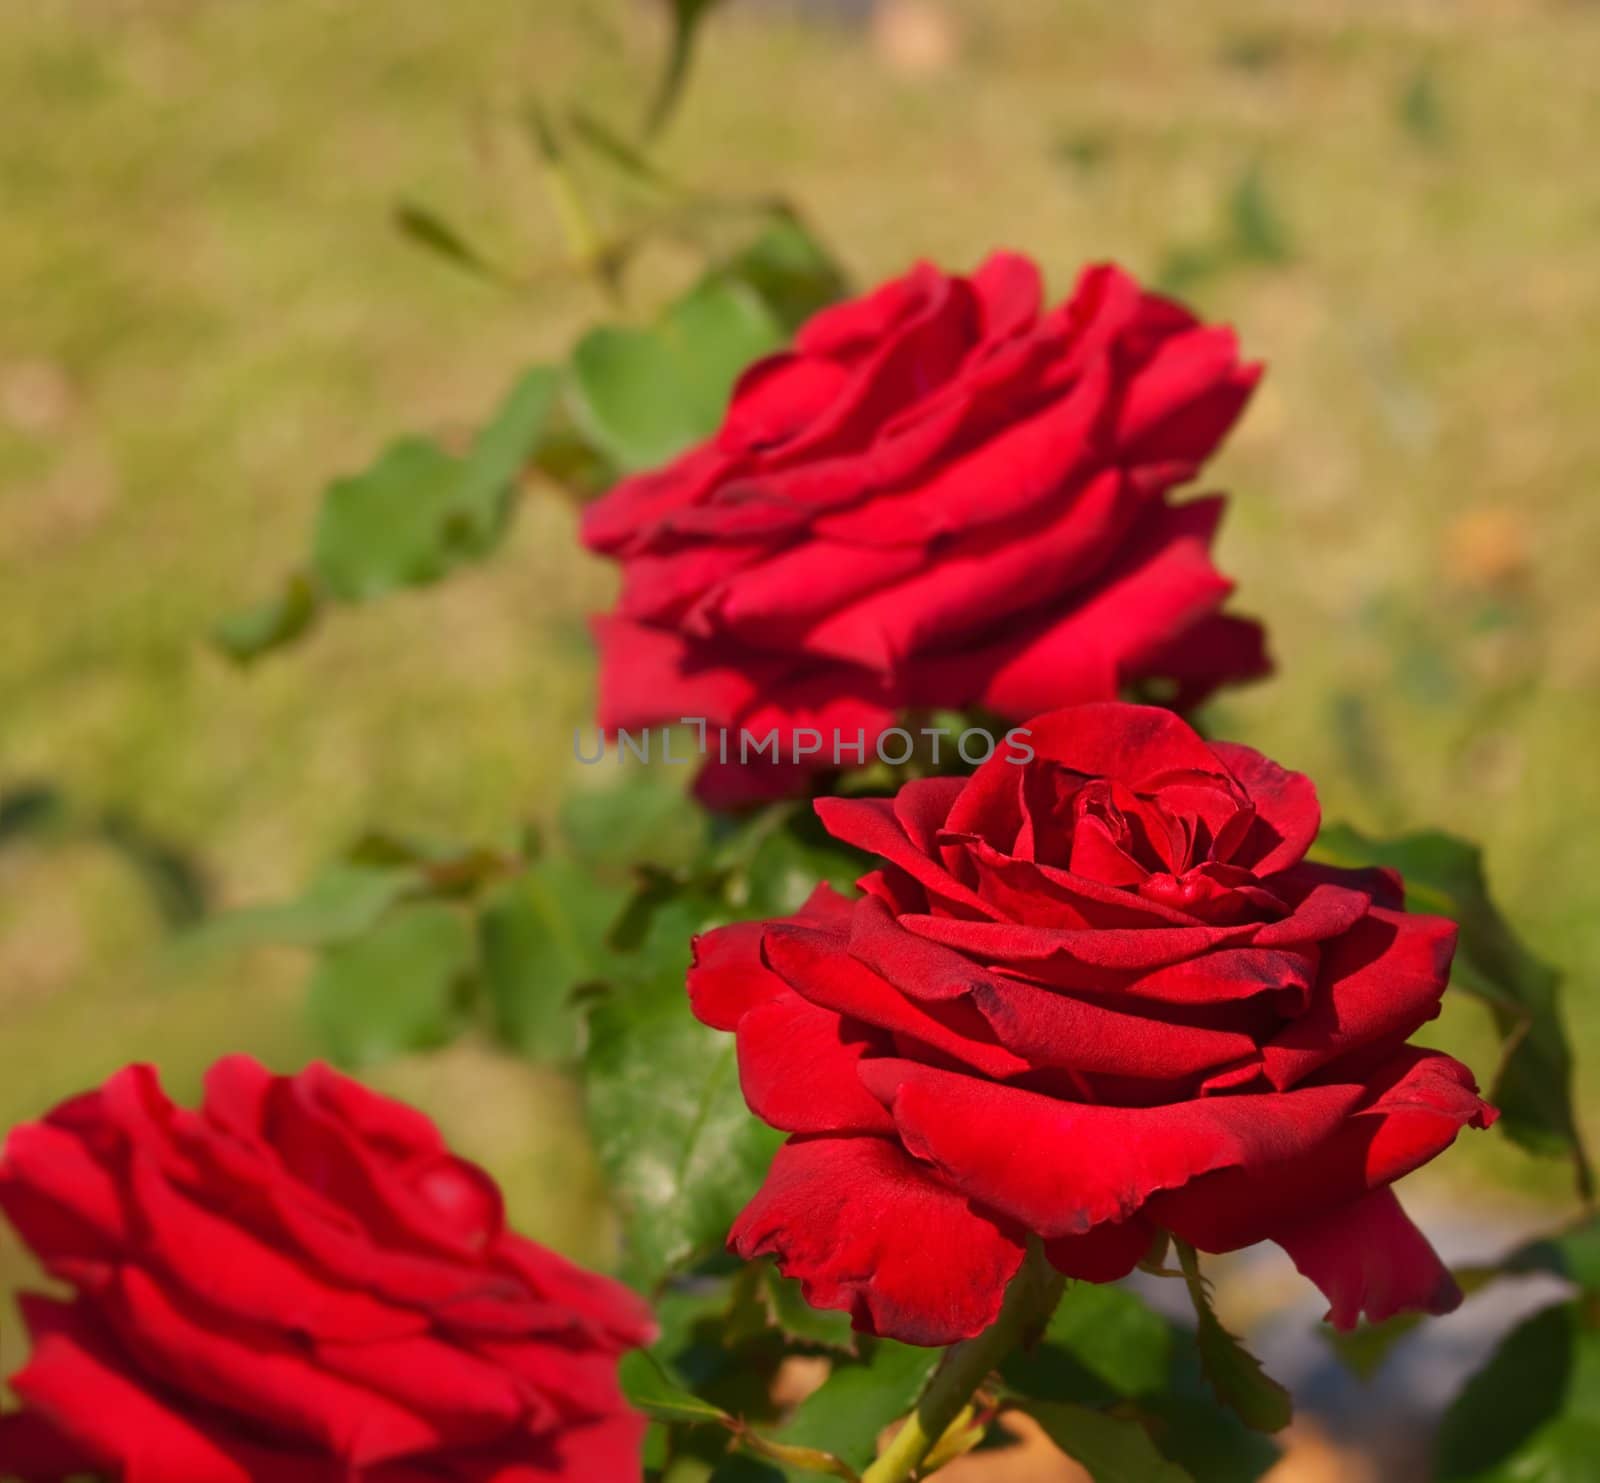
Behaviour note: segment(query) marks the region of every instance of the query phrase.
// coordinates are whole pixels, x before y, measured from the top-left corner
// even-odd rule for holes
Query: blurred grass
[[[1329,813],[1375,829],[1437,823],[1485,842],[1495,886],[1532,944],[1566,970],[1584,1072],[1600,1050],[1600,769],[1594,761],[1600,706],[1600,418],[1600,179],[1592,165],[1600,124],[1600,8],[1581,3],[1220,0],[1204,7],[970,1],[923,8],[948,44],[905,56],[837,23],[804,25],[791,5],[719,17],[665,156],[676,173],[736,191],[782,190],[800,201],[863,282],[923,256],[963,266],[1002,242],[1034,252],[1062,292],[1079,262],[1106,256],[1174,282],[1272,364],[1266,387],[1215,474],[1236,496],[1221,551],[1247,609],[1271,619],[1280,677],[1218,706],[1215,725],[1318,777]],[[337,617],[298,650],[240,675],[208,653],[202,637],[217,614],[268,591],[304,549],[319,486],[404,429],[470,425],[528,360],[560,351],[602,307],[583,285],[555,280],[512,300],[403,245],[387,221],[397,197],[428,200],[513,262],[548,260],[559,250],[552,224],[499,143],[502,122],[529,92],[635,114],[660,37],[655,15],[631,3],[388,0],[381,13],[340,0],[29,0],[0,14],[0,581],[0,787],[36,778],[193,846],[220,901],[280,896],[365,825],[468,839],[549,814],[590,689],[582,613],[605,600],[610,578],[575,548],[569,511],[533,500],[500,559],[439,589]],[[311,1053],[296,1013],[303,963],[287,953],[194,964],[168,957],[147,902],[119,864],[89,844],[37,842],[0,851],[0,1128],[138,1056],[159,1062],[184,1094],[214,1055],[240,1048],[287,1067]],[[609,1233],[566,1089],[471,1047],[383,1074],[510,1182],[514,1215],[531,1233],[601,1261]],[[1559,1196],[1564,1174],[1481,1138],[1452,1167],[1539,1196]],[[1461,1006],[1438,1032],[1487,1071],[1491,1046],[1474,1007]]]

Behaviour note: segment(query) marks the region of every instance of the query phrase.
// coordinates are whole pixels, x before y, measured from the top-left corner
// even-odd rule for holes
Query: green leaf
[[[815,1308],[805,1301],[799,1282],[782,1276],[768,1263],[765,1267],[763,1292],[772,1322],[786,1338],[799,1344],[853,1355],[857,1352],[859,1340],[851,1324],[850,1315],[842,1311]]]
[[[185,946],[198,949],[229,949],[262,945],[325,946],[350,940],[369,930],[392,905],[417,886],[417,873],[411,868],[377,867],[337,863],[319,873],[299,899],[238,910],[214,918],[186,936]]]
[[[716,275],[743,283],[759,296],[787,336],[816,313],[848,296],[849,286],[842,269],[793,212],[784,211],[757,239],[723,264]]]
[[[650,1287],[674,1270],[720,1249],[735,1216],[755,1191],[781,1138],[749,1114],[740,1090],[731,1038],[699,1024],[689,1012],[682,974],[688,939],[680,940],[670,968],[658,970],[651,979],[616,988],[593,1004],[583,1068],[589,1123],[624,1222],[630,1278]]]
[[[539,366],[521,376],[463,459],[454,458],[429,440],[413,437],[394,442],[367,471],[334,481],[325,493],[313,542],[315,570],[328,594],[350,603],[367,601],[403,587],[433,583],[464,562],[481,559],[499,542],[507,525],[520,473],[533,461],[560,383],[555,371]]]
[[[329,593],[343,602],[363,602],[405,586],[436,581],[447,569],[446,549],[440,533],[460,472],[460,463],[429,440],[409,437],[391,445],[367,471],[333,481],[325,493],[314,539],[314,563]]]
[[[861,1362],[836,1364],[827,1381],[798,1407],[792,1418],[776,1435],[785,1444],[825,1450],[859,1472],[877,1456],[877,1438],[884,1428],[911,1411],[942,1358],[942,1351],[881,1340],[874,1343]]]
[[[684,378],[683,391],[691,400],[703,436],[714,432],[724,416],[737,377],[751,364],[780,347],[787,337],[761,297],[749,285],[715,274],[704,279],[665,312],[659,331],[673,352]]]
[[[280,593],[255,605],[224,616],[213,627],[211,637],[216,647],[236,663],[247,664],[275,649],[292,643],[310,629],[318,612],[319,600],[315,585],[306,574],[296,573],[289,578]]]
[[[610,456],[592,441],[584,429],[574,383],[569,378],[564,380],[535,457],[535,468],[571,497],[582,503],[600,495],[618,479],[619,471]]]
[[[1469,1381],[1443,1419],[1437,1441],[1435,1477],[1443,1483],[1590,1483],[1600,1448],[1600,1332],[1586,1325],[1579,1305],[1567,1304],[1544,1309],[1515,1328],[1481,1371]]]
[[[602,977],[612,957],[605,940],[626,898],[625,890],[599,882],[571,861],[545,856],[493,893],[478,919],[483,982],[497,1034],[524,1053],[543,1061],[566,1061],[579,1053],[583,1015],[573,996],[578,987]]]
[[[1194,1332],[1173,1324],[1174,1344],[1172,1365],[1162,1390],[1139,1397],[1138,1410],[1156,1424],[1161,1451],[1204,1483],[1255,1483],[1276,1466],[1282,1456],[1278,1448],[1263,1434],[1246,1426],[1232,1411],[1219,1407],[1204,1370]]]
[[[572,352],[572,411],[589,437],[625,471],[657,466],[716,430],[723,415],[734,380],[748,364],[782,344],[783,331],[759,297],[739,282],[709,277],[669,308],[655,330],[606,325],[586,335]]]
[[[736,879],[735,889],[740,892],[741,909],[763,917],[788,915],[798,910],[823,881],[847,896],[855,894],[854,881],[871,869],[871,859],[827,836],[810,807],[789,811],[780,826],[769,830],[759,841]]]
[[[1590,1293],[1600,1292],[1600,1218],[1592,1217],[1563,1232],[1528,1243],[1512,1253],[1503,1265],[1504,1270],[1513,1273],[1548,1272],[1572,1281]]]
[[[575,395],[574,410],[589,436],[625,471],[662,464],[705,434],[693,401],[681,395],[677,387],[678,367],[672,350],[653,331],[605,325],[584,336],[572,353]]]
[[[1164,1458],[1144,1426],[1135,1420],[1118,1418],[1068,1402],[1032,1402],[1025,1408],[1062,1452],[1084,1466],[1096,1483],[1194,1483],[1186,1470]]]
[[[453,265],[481,278],[503,284],[509,281],[508,276],[474,248],[461,233],[430,207],[403,200],[394,207],[394,222],[397,229],[412,242],[444,258]]]
[[[1175,1242],[1197,1319],[1196,1341],[1202,1368],[1219,1400],[1253,1430],[1270,1433],[1282,1430],[1292,1420],[1292,1401],[1286,1389],[1265,1373],[1261,1365],[1240,1340],[1223,1326],[1214,1311],[1208,1285],[1200,1274],[1195,1250],[1183,1242]]]
[[[1228,212],[1233,250],[1242,260],[1270,265],[1280,265],[1291,260],[1294,254],[1291,237],[1270,192],[1265,175],[1259,166],[1253,166],[1240,177],[1229,199]]]
[[[532,460],[550,420],[561,383],[560,373],[550,367],[539,366],[526,371],[514,384],[492,418],[475,439],[445,508],[445,533],[464,559],[485,556],[501,538],[508,522],[519,477]]]
[[[461,989],[474,967],[475,945],[471,929],[460,912],[442,903],[426,902],[394,908],[366,934],[325,951],[310,988],[308,1009],[339,1063],[359,1068],[401,1053],[434,1048],[449,1041],[461,1025]]]
[[[575,856],[598,874],[630,879],[640,864],[667,870],[686,868],[705,847],[707,815],[686,793],[682,781],[687,771],[660,766],[660,752],[654,752],[649,768],[631,760],[619,765],[612,759],[597,765],[615,773],[608,786],[574,789],[561,804],[559,818],[562,834]],[[657,729],[649,735],[652,746],[659,748],[662,733]]]
[[[1222,1325],[1208,1305],[1197,1311],[1197,1341],[1203,1370],[1220,1400],[1253,1430],[1270,1433],[1282,1430],[1292,1420],[1292,1402],[1287,1391],[1264,1371],[1260,1363],[1237,1338]]]
[[[1343,867],[1385,866],[1401,872],[1410,909],[1447,916],[1460,925],[1460,940],[1451,985],[1483,1000],[1490,1008],[1506,1051],[1489,1096],[1501,1111],[1500,1125],[1517,1144],[1537,1153],[1564,1153],[1573,1158],[1580,1192],[1587,1199],[1594,1188],[1572,1101],[1573,1060],[1560,1003],[1560,974],[1528,952],[1494,904],[1487,888],[1480,850],[1464,841],[1439,832],[1416,833],[1386,840],[1371,839],[1344,825],[1325,826],[1314,848],[1314,858]]]
[[[671,1376],[656,1357],[647,1350],[634,1350],[624,1357],[619,1366],[619,1378],[624,1395],[633,1407],[652,1419],[672,1423],[733,1425],[733,1419],[720,1409],[690,1392]]]
[[[1278,1461],[1278,1450],[1217,1403],[1211,1387],[1204,1377],[1195,1334],[1152,1312],[1136,1294],[1113,1285],[1070,1284],[1039,1345],[1012,1355],[1001,1368],[1006,1390],[1031,1412],[1040,1401],[1119,1411],[1131,1405],[1152,1423],[1160,1453],[1206,1483],[1253,1483]]]
[[[1162,1390],[1174,1348],[1172,1327],[1133,1293],[1119,1287],[1081,1282],[1069,1285],[1038,1345],[1010,1356],[1001,1371],[1009,1389],[1022,1396],[1099,1405]]]
[[[602,120],[581,105],[572,105],[567,111],[567,121],[572,135],[634,183],[662,192],[677,195],[686,194],[685,188],[666,174],[643,150],[624,139]]]
[[[731,1452],[720,1460],[709,1476],[708,1483],[787,1483],[793,1476],[792,1471],[787,1471],[771,1460],[754,1457],[742,1452]]]

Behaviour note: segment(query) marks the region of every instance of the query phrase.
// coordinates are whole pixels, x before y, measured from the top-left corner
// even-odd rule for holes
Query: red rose
[[[73,1300],[23,1299],[34,1347],[30,1364],[11,1380],[23,1410],[0,1419],[0,1475],[40,1481],[101,1472],[132,1483],[583,1483],[640,1478],[643,1421],[624,1407],[615,1373],[621,1353],[650,1339],[650,1317],[633,1294],[505,1230],[499,1189],[483,1171],[453,1156],[426,1118],[322,1067],[280,1078],[237,1056],[212,1068],[202,1112],[174,1107],[149,1068],[135,1067],[10,1134],[0,1166],[0,1207],[51,1275],[75,1288]]]
[[[1004,750],[971,777],[912,781],[892,800],[820,799],[816,809],[832,834],[883,858],[853,903],[823,887],[793,919],[726,926],[699,939],[688,988],[699,1019],[737,1034],[741,1083],[752,1110],[791,1137],[730,1239],[744,1258],[772,1252],[817,1306],[849,1309],[857,1328],[928,1346],[972,1336],[990,1324],[1032,1232],[1061,1272],[1099,1282],[1126,1275],[1165,1230],[1212,1253],[1273,1239],[1325,1293],[1340,1327],[1413,1308],[1446,1312],[1461,1295],[1388,1186],[1450,1145],[1461,1127],[1493,1121],[1467,1069],[1446,1055],[1407,1046],[1408,1036],[1437,1013],[1457,934],[1450,921],[1403,912],[1399,880],[1390,873],[1341,871],[1304,862],[1320,821],[1312,783],[1240,745],[1206,742],[1166,710],[1112,703],[1070,708],[1032,722],[1026,748]]]
[[[584,541],[624,566],[618,609],[595,625],[602,652],[599,718],[604,729],[646,727],[692,715],[733,732],[726,761],[715,744],[699,790],[713,804],[800,791],[809,772],[851,762],[907,709],[980,707],[1016,720],[1074,701],[1112,699],[1131,681],[1165,679],[1181,706],[1267,668],[1258,625],[1219,613],[1232,585],[1213,568],[1208,549],[1223,506],[1219,496],[1173,506],[1167,493],[1195,476],[1243,409],[1260,369],[1240,362],[1233,332],[1202,323],[1110,265],[1087,269],[1067,303],[1041,315],[1039,273],[1026,258],[998,253],[968,278],[923,264],[865,297],[823,311],[800,330],[793,350],[759,362],[741,378],[719,434],[663,469],[626,479],[587,512]],[[760,740],[776,730],[784,765],[740,762],[739,728]],[[806,727],[823,733],[822,746],[794,735]]]

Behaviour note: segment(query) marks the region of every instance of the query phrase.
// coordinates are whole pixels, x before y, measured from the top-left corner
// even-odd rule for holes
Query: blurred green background
[[[1582,0],[1212,0],[1204,6],[1076,0],[889,0],[878,7],[745,1],[717,13],[661,159],[680,176],[723,191],[791,196],[863,285],[925,257],[964,268],[998,244],[1035,254],[1059,295],[1083,261],[1111,256],[1234,324],[1271,373],[1213,476],[1235,495],[1219,554],[1245,609],[1270,621],[1279,676],[1214,708],[1212,724],[1317,777],[1328,814],[1379,830],[1437,824],[1483,841],[1496,893],[1534,949],[1566,971],[1581,1085],[1600,1048],[1600,763],[1600,416],[1600,7]],[[217,906],[284,897],[363,828],[475,841],[548,816],[571,777],[570,728],[587,718],[592,678],[583,614],[607,601],[612,574],[576,548],[572,510],[556,496],[528,498],[501,554],[439,587],[337,615],[301,645],[241,673],[205,643],[216,616],[271,589],[303,553],[321,486],[401,432],[474,426],[517,371],[611,311],[581,278],[532,271],[561,257],[561,236],[508,123],[529,96],[579,98],[613,116],[636,118],[663,45],[662,14],[645,1],[11,0],[0,19],[0,791],[48,783],[78,821],[106,817],[193,860]],[[228,957],[176,954],[146,885],[92,830],[16,831],[0,840],[0,1129],[138,1057],[157,1061],[183,1096],[215,1055],[239,1048],[288,1067],[314,1053],[299,1011],[307,959],[287,950]],[[601,1262],[610,1230],[571,1094],[561,1079],[472,1043],[372,1073],[437,1116],[460,1146],[506,1179],[516,1219],[532,1234]],[[404,242],[390,223],[398,198],[426,199],[536,281],[516,295],[490,288]],[[1513,1203],[1561,1200],[1568,1174],[1483,1137],[1446,1159],[1433,1179],[1493,1181]],[[1493,1047],[1478,1006],[1462,1003],[1436,1032],[1489,1074]],[[643,264],[644,285],[682,283],[689,261],[663,249]],[[0,1289],[19,1273],[17,1253],[0,1246]],[[19,1355],[7,1312],[0,1362]]]

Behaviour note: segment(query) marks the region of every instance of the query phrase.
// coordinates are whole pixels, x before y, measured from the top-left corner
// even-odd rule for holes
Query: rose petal
[[[790,923],[769,924],[764,942],[768,963],[798,994],[814,1004],[926,1047],[996,1077],[1028,1072],[1030,1063],[998,1042],[986,1021],[970,1004],[957,1000],[920,1004],[899,994],[891,985],[848,954],[848,939],[843,935]]]
[[[1175,1092],[1204,1073],[1253,1055],[1257,1047],[1250,1035],[1238,1030],[1193,1026],[1115,1009],[1105,1003],[1076,998],[1062,991],[992,975],[974,987],[971,997],[1000,1040],[1034,1069],[1055,1068],[1171,1083]]]
[[[361,1387],[347,1383],[317,1368],[306,1351],[265,1334],[225,1326],[215,1319],[187,1312],[138,1268],[125,1267],[105,1296],[103,1310],[121,1345],[138,1360],[141,1370],[204,1402],[283,1430],[303,1443],[315,1443],[352,1464],[365,1465],[435,1447],[451,1438],[428,1420]]]
[[[1263,1072],[1275,1088],[1287,1090],[1321,1067],[1366,1045],[1385,1040],[1397,1045],[1438,1014],[1457,939],[1457,925],[1442,918],[1398,913],[1376,908],[1348,932],[1323,946],[1320,976],[1307,1010],[1261,1048]]]
[[[23,1299],[23,1311],[35,1340],[29,1364],[10,1381],[16,1394],[57,1428],[68,1444],[93,1461],[93,1468],[115,1468],[126,1483],[291,1483],[290,1473],[256,1472],[133,1377],[106,1338],[79,1309],[37,1298]]]
[[[874,1039],[859,1026],[853,1031],[841,1015],[820,1008],[787,989],[782,998],[760,1005],[743,1016],[736,1032],[741,1090],[750,1109],[772,1127],[791,1133],[852,1132],[893,1132],[893,1121],[861,1084],[855,1070]]]
[[[878,799],[818,798],[814,805],[816,813],[830,835],[898,866],[933,893],[988,919],[998,919],[1001,913],[918,849],[901,825],[891,801]]]
[[[1314,784],[1304,775],[1287,770],[1250,747],[1220,741],[1210,745],[1255,805],[1255,825],[1242,844],[1227,857],[1263,876],[1299,863],[1321,828],[1321,811]]]
[[[1150,1249],[1156,1231],[1149,1223],[1137,1216],[1125,1222],[1102,1224],[1081,1235],[1062,1237],[1044,1243],[1045,1254],[1055,1268],[1072,1279],[1100,1283],[1117,1281],[1129,1274]]]
[[[1449,1313],[1461,1304],[1463,1293],[1426,1238],[1404,1212],[1392,1190],[1384,1187],[1273,1237],[1292,1258],[1298,1270],[1318,1286],[1331,1303],[1326,1319],[1342,1330],[1351,1330],[1363,1316],[1371,1323],[1380,1323],[1402,1312]]]
[[[1205,1098],[1207,1105],[1240,1104],[1257,1109],[1262,1141],[1251,1161],[1222,1168],[1151,1201],[1149,1217],[1202,1249],[1219,1252],[1250,1245],[1395,1181],[1444,1151],[1465,1126],[1487,1128],[1497,1116],[1478,1096],[1470,1071],[1446,1055],[1409,1047],[1392,1050],[1382,1047],[1326,1069],[1316,1080],[1285,1093],[1239,1094]],[[1331,1098],[1349,1101],[1344,1115],[1329,1125],[1307,1123],[1300,1111]]]
[[[240,1319],[272,1325],[291,1332],[328,1338],[370,1341],[418,1333],[427,1325],[420,1315],[378,1301],[363,1292],[338,1287],[172,1188],[150,1160],[136,1153],[130,1163],[128,1188],[140,1225],[144,1255],[158,1264],[167,1279]]]
[[[766,924],[758,921],[732,923],[695,936],[691,941],[692,962],[686,978],[690,1004],[695,1016],[703,1023],[720,1030],[734,1031],[745,1014],[757,1007],[775,1001],[789,992],[783,981],[767,967],[760,952]]]
[[[892,1111],[906,1147],[976,1201],[1049,1238],[1083,1234],[1101,1223],[1127,1220],[1156,1192],[1178,1188],[1208,1171],[1236,1167],[1252,1173],[1265,1164],[1302,1155],[1332,1135],[1361,1104],[1366,1094],[1361,1086],[1323,1086],[1280,1095],[1212,1097],[1142,1109],[1074,1103],[906,1061],[874,1060],[862,1063],[861,1079]]]
[[[807,1301],[816,1307],[846,1310],[858,1330],[923,1346],[943,1346],[978,1334],[997,1318],[1006,1286],[1020,1265],[1025,1248],[1019,1233],[973,1208],[965,1198],[884,1138],[793,1138],[778,1153],[762,1187],[734,1225],[729,1244],[746,1261],[771,1253],[785,1274],[800,1281]]]

